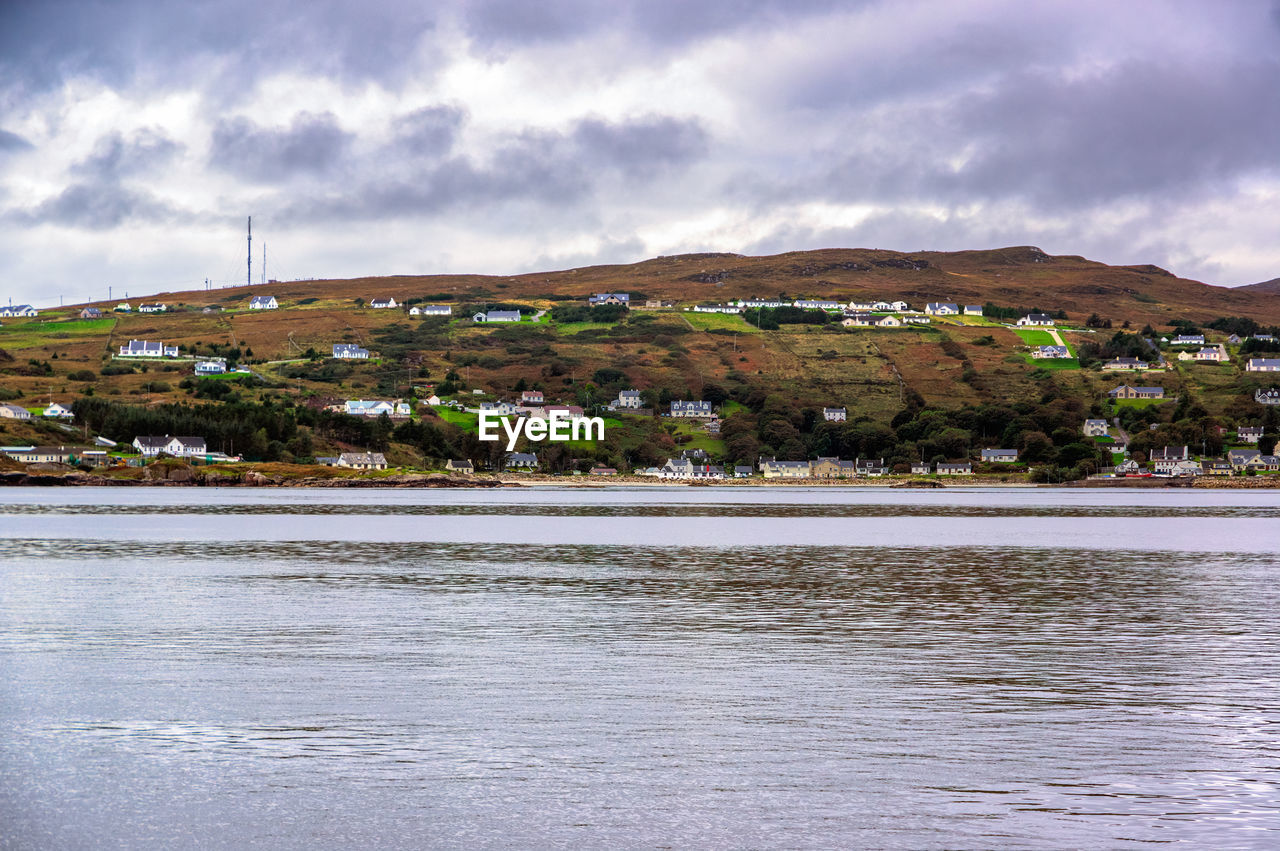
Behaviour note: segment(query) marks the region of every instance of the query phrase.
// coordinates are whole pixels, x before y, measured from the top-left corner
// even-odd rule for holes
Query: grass
[[[1015,328],[1013,330],[1023,341],[1026,345],[1033,346],[1040,346],[1057,345],[1056,341],[1050,332],[1037,329]]]
[[[115,324],[114,317],[95,320],[33,320],[16,324],[6,324],[0,327],[0,347],[16,349],[29,348],[46,345],[53,341],[105,335],[110,333]]]
[[[1160,405],[1171,400],[1165,399],[1111,399],[1111,403],[1116,410],[1123,407],[1140,409]]]
[[[582,322],[556,323],[553,326],[557,334],[563,336],[569,336],[587,330],[608,329],[614,327],[615,323],[594,322],[584,321]]]
[[[1059,370],[1078,370],[1080,367],[1078,359],[1074,358],[1062,358],[1036,359],[1027,354],[1026,361],[1034,367],[1052,371]]]
[[[758,329],[753,325],[749,325],[741,315],[701,313],[691,312],[679,314],[696,330],[728,330],[746,333],[757,333]]]

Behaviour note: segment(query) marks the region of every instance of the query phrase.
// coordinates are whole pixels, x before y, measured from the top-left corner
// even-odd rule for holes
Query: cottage
[[[956,303],[927,303],[925,307],[925,313],[932,316],[947,316],[959,314],[959,309]]]
[[[389,309],[397,307],[397,303],[393,297],[388,297],[386,298],[374,298],[370,303],[370,307],[373,309]]]
[[[963,314],[967,316],[982,316],[984,312],[983,305],[964,305],[963,310]]]
[[[1179,335],[1171,340],[1170,344],[1175,346],[1182,345],[1205,345],[1206,341],[1204,335]]]
[[[222,358],[204,358],[196,362],[194,368],[194,374],[198,376],[203,375],[218,375],[226,373],[226,361]]]
[[[446,461],[445,470],[469,475],[474,473],[474,466],[470,460],[466,459],[456,460],[450,459]]]
[[[1227,461],[1233,471],[1237,471],[1265,469],[1266,465],[1261,461],[1262,453],[1256,449],[1232,449],[1227,452]]]
[[[773,458],[763,458],[759,459],[759,469],[765,479],[780,478],[805,478],[810,477],[811,471],[810,461],[779,461]]]
[[[910,324],[917,324],[926,325],[931,323],[931,319],[926,316],[911,315],[903,317],[905,323]]]
[[[267,296],[256,296],[252,297],[249,306],[250,310],[257,310],[278,309],[278,303],[274,296],[269,295]]]
[[[1119,357],[1103,364],[1102,370],[1144,370],[1149,368],[1148,364],[1136,358],[1128,357]]]
[[[1257,444],[1263,436],[1264,431],[1263,427],[1242,426],[1237,429],[1238,438],[1241,442]]]
[[[927,475],[932,473],[932,465],[928,462],[918,461],[911,464],[911,473],[917,475]]]
[[[0,447],[0,453],[18,462],[27,464],[36,463],[59,463],[75,465],[82,464],[93,466],[101,466],[106,463],[107,455],[106,451],[80,446],[53,446],[8,446]]]
[[[1085,419],[1083,427],[1084,436],[1093,437],[1107,436],[1108,432],[1108,425],[1106,419]]]
[[[707,418],[715,416],[712,406],[710,401],[691,401],[678,400],[670,402],[670,417],[684,417]]]
[[[336,359],[370,359],[370,351],[356,344],[350,343],[337,343],[332,345],[332,357]]]
[[[95,307],[86,307],[80,311],[78,315],[80,319],[99,319],[102,317],[102,313],[100,309]]]
[[[824,420],[830,422],[843,422],[847,420],[847,409],[844,407],[824,407],[823,412]]]
[[[74,416],[72,411],[58,403],[51,403],[42,411],[42,416],[47,418],[64,419],[70,419]]]
[[[179,353],[178,347],[167,347],[161,342],[154,342],[143,340],[131,340],[129,344],[120,346],[119,351],[119,356],[124,357],[178,357]]]
[[[703,313],[740,314],[742,309],[738,306],[733,304],[699,304],[694,306],[693,311]]]
[[[536,455],[532,453],[523,453],[513,452],[507,454],[504,460],[504,468],[509,470],[526,471],[531,471],[537,469],[538,465]]]
[[[1201,474],[1208,476],[1229,476],[1233,471],[1231,463],[1224,459],[1214,459],[1206,458],[1201,461]]]
[[[36,317],[39,312],[29,305],[24,304],[22,305],[0,307],[0,317],[14,317],[18,318],[27,317]]]
[[[873,324],[878,327],[901,327],[903,323],[901,318],[891,315],[876,316],[873,320]]]
[[[1259,388],[1255,393],[1255,401],[1260,404],[1269,405],[1280,405],[1280,388],[1263,389]]]
[[[408,403],[400,400],[394,402],[378,400],[347,400],[343,407],[343,412],[353,416],[378,417],[384,414],[390,417],[409,417],[412,409]]]
[[[1108,392],[1108,397],[1115,399],[1164,399],[1164,389],[1160,387],[1134,387],[1126,385],[1121,385]]]
[[[180,436],[176,437],[166,436],[137,436],[131,445],[145,458],[152,458],[163,454],[176,457],[189,457],[208,454],[206,442],[203,437]]]
[[[1141,466],[1134,460],[1130,458],[1124,460],[1112,469],[1114,473],[1122,475],[1135,474],[1140,472]]]
[[[724,468],[720,466],[696,463],[687,459],[669,459],[658,472],[659,477],[664,479],[685,480],[697,480],[720,479],[725,478]]]
[[[757,309],[768,308],[772,309],[782,307],[785,303],[778,299],[747,299],[737,301],[738,306],[745,308],[755,308]]]
[[[452,307],[449,305],[440,305],[416,305],[409,310],[409,315],[414,316],[452,316]]]
[[[800,299],[794,301],[792,306],[797,308],[814,310],[837,310],[841,309],[841,304],[835,301],[826,300]]]
[[[855,473],[860,476],[877,477],[889,474],[889,469],[882,458],[878,459],[858,459],[855,463]]]
[[[854,462],[843,460],[837,457],[821,457],[810,463],[810,475],[815,478],[853,478],[856,474],[856,466]]]
[[[620,392],[618,397],[613,404],[615,408],[633,410],[637,410],[643,407],[640,391],[636,390],[624,390]]]
[[[543,391],[531,390],[522,391],[520,400],[522,405],[533,405],[540,406],[544,404],[544,396]]]
[[[968,462],[954,463],[948,463],[940,462],[937,466],[937,473],[940,475],[972,475],[972,464]]]
[[[1188,447],[1184,445],[1180,447],[1167,446],[1163,448],[1151,451],[1149,460],[1155,473],[1174,474],[1174,467],[1180,463],[1190,461]]]
[[[0,403],[0,418],[20,420],[27,420],[32,418],[30,411],[19,406],[6,403]]]
[[[749,465],[736,465],[733,469],[733,478],[746,478],[751,477],[754,473],[753,468]]]
[[[1280,372],[1280,359],[1252,358],[1247,363],[1246,370],[1252,372]]]
[[[608,305],[617,305],[629,308],[630,295],[627,293],[597,293],[588,298],[589,305],[593,306]]]
[[[1063,345],[1041,345],[1033,348],[1032,353],[1032,357],[1036,359],[1067,359],[1071,358],[1071,354],[1067,346]]]
[[[1275,455],[1262,455],[1259,460],[1261,466],[1257,469],[1272,472],[1280,471],[1280,458]]]
[[[519,413],[517,406],[511,403],[502,401],[496,402],[482,402],[479,407],[479,412],[500,416],[513,416]]]
[[[384,453],[372,452],[357,453],[353,452],[343,452],[338,457],[336,466],[346,468],[364,470],[383,470],[387,468],[387,462]]]
[[[518,310],[513,311],[507,310],[491,310],[483,313],[477,313],[472,317],[474,322],[479,323],[510,322],[521,322],[521,312]]]
[[[1201,349],[1193,354],[1193,359],[1198,362],[1221,362],[1226,360],[1224,352],[1216,346],[1212,347],[1205,347]]]
[[[1242,338],[1235,334],[1231,334],[1227,339],[1227,343],[1233,345],[1238,345],[1242,343]]]
[[[874,318],[871,314],[865,313],[845,314],[840,323],[844,327],[868,327],[872,325]]]
[[[131,305],[127,302],[121,302],[112,310],[115,312],[122,312],[127,313],[132,312]]]
[[[1033,313],[1018,319],[1016,324],[1019,326],[1028,326],[1037,327],[1054,325],[1054,320],[1051,316],[1041,313]]]
[[[648,299],[645,303],[645,309],[662,309],[673,308],[675,305],[674,301],[657,299]]]
[[[596,476],[612,476],[617,475],[618,472],[616,468],[600,466],[590,468],[589,475]]]
[[[139,312],[148,314],[159,313],[167,312],[167,305],[163,303],[145,303],[139,306]]]
[[[991,463],[1015,463],[1018,459],[1018,451],[1015,449],[991,448],[985,448],[981,450],[981,461]]]

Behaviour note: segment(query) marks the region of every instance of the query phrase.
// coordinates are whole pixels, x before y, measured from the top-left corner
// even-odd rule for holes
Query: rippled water
[[[1280,845],[1280,533],[1280,496],[1249,492],[758,490],[465,491],[0,490],[0,847],[614,847],[799,848],[1112,847],[1161,841],[1201,849]]]

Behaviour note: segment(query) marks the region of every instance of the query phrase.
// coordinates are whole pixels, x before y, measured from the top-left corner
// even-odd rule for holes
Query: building
[[[873,317],[872,324],[878,327],[901,327],[904,321],[895,315],[882,315]]]
[[[721,479],[726,478],[723,467],[714,465],[696,463],[691,460],[682,458],[680,459],[669,459],[658,472],[659,477],[663,479],[686,480],[698,480]]]
[[[824,420],[830,422],[843,422],[847,420],[847,409],[844,407],[824,407],[823,412]]]
[[[194,369],[194,375],[218,375],[226,373],[226,361],[222,358],[204,358],[196,362]]]
[[[516,416],[519,412],[518,407],[511,403],[502,401],[496,402],[482,402],[479,407],[480,413],[487,413],[502,416]]]
[[[932,466],[929,462],[919,461],[917,462],[913,462],[911,466],[911,473],[915,475],[927,475],[932,473]]]
[[[594,476],[615,476],[618,472],[616,468],[601,466],[595,466],[590,469],[589,475]]]
[[[445,470],[465,474],[474,474],[474,466],[470,460],[465,459],[459,460],[450,459],[446,461]]]
[[[1170,341],[1170,345],[1205,345],[1207,339],[1202,335],[1179,335]]]
[[[1147,363],[1136,358],[1128,357],[1120,357],[1107,362],[1101,367],[1104,370],[1144,370],[1150,368]]]
[[[1193,354],[1193,360],[1200,362],[1222,362],[1226,360],[1225,353],[1214,345],[1213,347],[1204,347]]]
[[[250,309],[255,310],[278,309],[278,303],[274,296],[256,296],[252,297],[249,306]]]
[[[58,403],[52,403],[42,411],[42,416],[47,418],[64,419],[71,419],[74,415],[72,411]]]
[[[875,317],[868,313],[860,313],[856,312],[850,314],[846,313],[841,321],[841,325],[845,327],[868,327],[872,325]]]
[[[671,402],[670,411],[670,417],[687,417],[708,418],[715,415],[711,403],[707,401],[689,401],[677,400]]]
[[[768,308],[772,309],[784,306],[784,302],[778,299],[750,299],[740,300],[736,303],[743,308],[755,308],[757,309]]]
[[[1206,458],[1201,460],[1201,475],[1212,476],[1230,476],[1233,471],[1233,468],[1230,461],[1220,458]]]
[[[811,462],[809,476],[816,478],[853,478],[856,474],[856,466],[854,462],[843,460],[837,457],[820,457],[815,461]]]
[[[983,309],[983,305],[963,305],[963,314],[967,316],[982,316],[984,312]]]
[[[1053,318],[1047,314],[1039,313],[1029,314],[1019,319],[1016,324],[1019,326],[1031,326],[1035,327],[1044,326],[1053,326],[1054,322]]]
[[[629,308],[630,297],[628,293],[598,293],[588,297],[588,302],[590,306],[611,305],[619,305]]]
[[[765,479],[780,478],[808,478],[811,474],[811,466],[809,461],[779,461],[773,458],[760,458],[759,463],[760,471]]]
[[[830,300],[820,300],[800,299],[793,302],[793,307],[804,309],[831,310],[837,310],[841,309],[841,303]]]
[[[359,453],[353,452],[343,452],[338,458],[335,466],[346,468],[364,470],[383,470],[387,468],[387,462],[384,453],[370,452]]]
[[[1252,358],[1246,363],[1246,370],[1252,372],[1280,372],[1280,359]]]
[[[543,391],[531,390],[522,391],[520,401],[522,405],[535,405],[539,406],[544,404],[544,396]]]
[[[370,307],[373,309],[389,309],[397,307],[397,303],[393,297],[389,297],[387,298],[375,298],[370,303]]]
[[[1263,436],[1264,428],[1262,427],[1240,426],[1237,430],[1238,439],[1242,442],[1257,444]]]
[[[1269,405],[1280,405],[1280,388],[1275,388],[1265,389],[1259,388],[1255,393],[1255,401],[1260,404]]]
[[[908,324],[917,324],[926,325],[931,323],[931,319],[926,316],[911,315],[903,317],[904,322]]]
[[[0,307],[0,317],[8,318],[12,317],[16,318],[31,317],[36,317],[39,313],[32,306],[26,304],[22,305]]]
[[[332,357],[338,359],[370,359],[370,351],[355,344],[345,343],[332,344]]]
[[[673,301],[657,299],[648,299],[645,303],[645,309],[665,309],[675,307],[675,302]]]
[[[731,304],[698,304],[693,307],[693,312],[706,313],[737,314],[741,313],[742,308],[737,305]]]
[[[932,316],[945,316],[956,315],[960,312],[957,305],[953,303],[927,303],[925,307],[925,313]]]
[[[1164,399],[1164,389],[1160,387],[1136,387],[1125,385],[1121,385],[1108,392],[1109,397],[1115,399]]]
[[[1067,359],[1071,358],[1071,354],[1067,346],[1063,345],[1043,345],[1032,348],[1032,357],[1036,359]]]
[[[417,305],[409,309],[409,315],[414,316],[452,316],[452,307],[449,305]]]
[[[1013,463],[1018,461],[1018,451],[1015,449],[1009,449],[997,448],[991,449],[985,448],[981,450],[981,461],[991,463]]]
[[[411,409],[408,403],[398,400],[394,402],[378,400],[347,400],[343,406],[343,413],[354,416],[377,417],[385,414],[390,417],[408,417],[411,413]]]
[[[208,454],[204,437],[178,436],[166,436],[137,436],[131,445],[145,458],[157,457],[162,454],[177,457],[189,457]]]
[[[521,453],[513,452],[506,455],[504,462],[504,469],[530,471],[537,469],[538,463],[535,453]]]
[[[167,305],[163,303],[145,303],[140,305],[139,312],[148,314],[159,313],[167,312]]]
[[[733,469],[733,478],[750,478],[754,473],[753,468],[749,465],[736,465]]]
[[[127,313],[132,312],[132,308],[129,302],[121,302],[112,310],[115,312],[122,312]]]
[[[100,309],[95,307],[86,307],[80,311],[78,315],[80,319],[99,319],[102,317],[102,313]]]
[[[636,390],[624,390],[619,393],[618,398],[613,402],[614,407],[622,409],[637,410],[643,407],[643,403],[640,391]]]
[[[513,311],[505,310],[491,310],[483,313],[477,313],[472,317],[474,322],[479,323],[510,322],[521,322],[521,312],[518,310]]]
[[[971,475],[973,472],[971,463],[967,462],[953,463],[940,463],[936,466],[938,475]]]
[[[15,405],[7,403],[0,403],[0,418],[20,420],[28,420],[32,418],[31,413],[25,408]]]
[[[1167,446],[1161,449],[1152,450],[1149,459],[1155,473],[1172,474],[1176,472],[1174,468],[1178,465],[1191,460],[1188,447],[1184,445],[1180,447]]]
[[[885,463],[883,457],[879,459],[858,459],[855,463],[855,471],[857,476],[877,477],[889,474],[889,468]]]
[[[1226,458],[1233,471],[1238,471],[1266,469],[1266,463],[1261,461],[1262,453],[1256,449],[1232,449],[1227,452]]]
[[[119,347],[119,356],[124,357],[178,357],[179,353],[178,347],[167,347],[161,342],[154,342],[142,340],[131,340],[129,344]]]
[[[107,463],[108,455],[106,451],[82,446],[50,446],[10,446],[0,447],[0,453],[20,463],[58,463],[74,465],[103,466]]]
[[[1108,422],[1104,419],[1085,419],[1083,427],[1083,432],[1085,436],[1091,437],[1108,436]]]

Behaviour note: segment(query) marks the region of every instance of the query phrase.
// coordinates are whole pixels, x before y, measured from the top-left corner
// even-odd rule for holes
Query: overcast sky
[[[115,2],[0,0],[0,298],[48,304],[117,295],[245,281],[245,217],[254,216],[254,281],[267,243],[269,276],[283,279],[407,273],[516,273],[695,251],[762,253],[829,247],[951,250],[1025,244],[1113,263],[1151,262],[1211,283],[1234,285],[1280,277],[1280,2],[951,1],[886,3],[827,0],[526,0]]]

